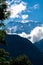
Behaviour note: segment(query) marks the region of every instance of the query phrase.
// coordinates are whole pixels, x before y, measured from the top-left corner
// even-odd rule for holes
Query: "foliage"
[[[0,0],[0,20],[4,20],[9,16],[10,12],[8,11],[7,10],[8,3],[7,5],[6,0]]]
[[[0,48],[0,57],[5,57],[10,54],[7,52],[2,48]]]
[[[22,55],[20,56],[15,59],[11,60],[10,65],[32,65],[30,61],[26,55]]]
[[[5,26],[4,21],[5,19],[9,17],[10,13],[10,11],[7,11],[8,3],[7,5],[6,0],[0,0],[0,28]],[[0,42],[5,44],[5,42],[4,38],[6,34],[6,31],[2,29],[0,31]]]
[[[5,35],[6,35],[6,31],[1,27],[4,27],[5,26],[4,21],[5,19],[9,17],[10,13],[11,12],[7,11],[7,9],[8,3],[7,5],[6,0],[0,0],[0,43],[6,44],[4,43],[6,43],[4,39]],[[4,50],[5,49],[0,48],[0,65],[9,65],[9,61],[7,60],[9,53]],[[2,29],[1,30],[1,28],[2,28]]]
[[[4,49],[0,49],[0,65],[32,65],[32,64],[26,55],[22,55],[17,57],[17,58],[11,58],[9,57],[9,53],[5,51]],[[8,57],[9,57],[9,58]]]
[[[9,55],[10,54],[6,51],[4,50],[6,49],[1,48],[0,51],[0,65],[9,65],[9,63],[10,63],[7,59]]]

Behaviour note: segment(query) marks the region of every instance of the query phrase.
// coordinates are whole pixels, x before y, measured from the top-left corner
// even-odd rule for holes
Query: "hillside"
[[[23,54],[27,55],[29,59],[30,59],[33,64],[34,65],[43,65],[43,55],[36,46],[31,43],[30,41],[25,38],[23,38],[17,35],[7,35],[5,39],[7,44],[8,45],[4,46],[0,45],[0,47],[2,47],[6,49],[8,51],[9,51],[11,56],[16,57]]]

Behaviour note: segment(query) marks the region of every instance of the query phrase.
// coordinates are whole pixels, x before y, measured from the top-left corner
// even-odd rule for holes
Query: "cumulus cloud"
[[[10,8],[8,10],[12,11],[11,12],[11,16],[9,17],[14,18],[19,14],[26,9],[26,5],[25,2],[21,2],[18,4],[12,4]]]
[[[27,34],[24,32],[21,33],[23,34],[19,34],[20,36],[26,38],[32,42],[33,43],[34,43],[42,39],[43,39],[43,27],[37,26],[37,27],[33,29],[30,33],[31,34]]]
[[[30,34],[25,34],[27,33],[23,32],[17,35],[19,35],[20,36],[28,39],[29,41],[31,38]]]
[[[32,7],[30,7],[30,10],[29,9],[27,6],[29,4],[21,0],[12,0],[10,2],[7,3],[11,6],[7,10],[10,10],[11,13],[11,15],[10,15],[10,19],[12,19],[13,20],[15,18],[16,19],[16,22],[21,22],[21,23],[28,23],[28,22],[33,22],[33,20],[29,20],[30,17],[29,17],[29,14],[26,14],[27,13],[27,11],[33,10],[32,9],[38,9],[39,8],[39,4],[34,4]],[[22,12],[26,12],[23,15]],[[28,17],[29,17],[29,18]],[[17,18],[17,19],[16,18]]]
[[[29,15],[25,14],[21,16],[23,17],[22,18],[23,20],[28,18],[28,16]]]
[[[17,34],[20,35],[22,37],[27,38],[27,34],[24,32],[20,33],[22,34]]]
[[[38,26],[32,30],[30,34],[31,38],[32,39],[30,39],[33,43],[38,41],[42,39],[43,39],[43,27]]]

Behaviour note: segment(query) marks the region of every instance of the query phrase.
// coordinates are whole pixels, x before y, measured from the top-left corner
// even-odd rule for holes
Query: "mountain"
[[[39,41],[35,43],[34,43],[37,48],[39,48],[39,50],[43,52],[43,39]]]
[[[27,55],[31,61],[33,65],[43,65],[43,56],[42,52],[38,51],[40,50],[28,40],[25,38],[23,38],[17,35],[7,35],[5,38],[7,45],[8,46],[2,46],[0,43],[0,48],[4,47],[2,48],[4,48],[8,51],[9,51],[11,56],[16,57],[23,54]]]

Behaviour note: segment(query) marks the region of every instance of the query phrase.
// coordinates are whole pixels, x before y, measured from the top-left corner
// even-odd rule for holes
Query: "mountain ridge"
[[[8,46],[1,46],[10,52],[11,56],[15,56],[14,57],[24,54],[27,55],[33,64],[34,65],[42,65],[43,63],[43,55],[38,48],[34,45],[28,40],[25,38],[23,38],[17,35],[7,35],[5,38],[7,45]]]
[[[43,52],[43,39],[41,39],[41,40],[33,44],[37,47],[38,49],[39,47],[39,50]]]

